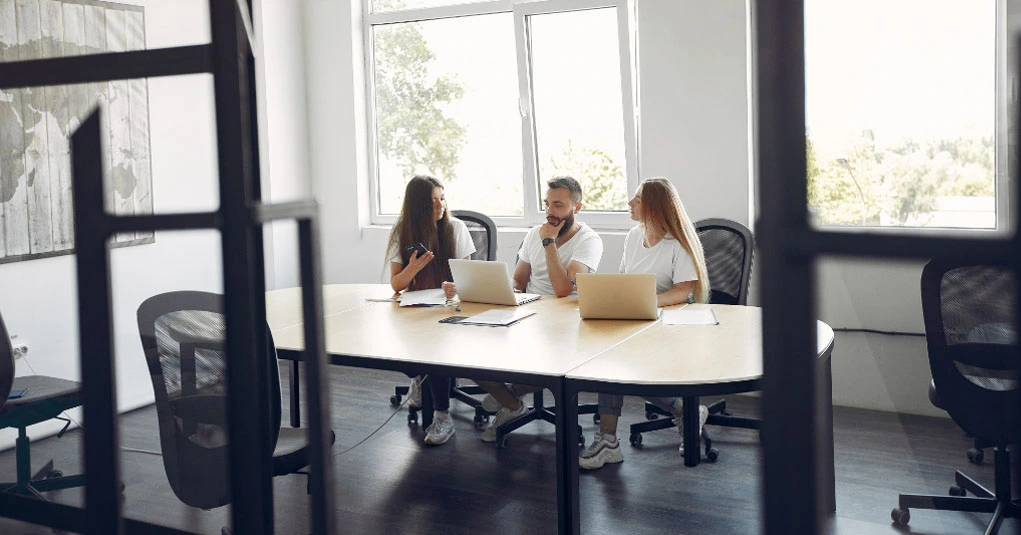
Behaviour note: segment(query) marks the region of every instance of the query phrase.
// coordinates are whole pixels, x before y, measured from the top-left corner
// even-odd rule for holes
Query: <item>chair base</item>
[[[632,446],[640,446],[643,442],[641,433],[674,427],[673,414],[653,404],[646,402],[645,407],[647,421],[635,423],[630,426],[630,442]],[[719,400],[708,406],[709,414],[706,425],[752,429],[761,429],[761,421],[756,419],[734,416],[727,409],[725,400]],[[703,428],[702,440],[704,445],[703,450],[706,460],[713,462],[717,460],[719,453],[712,445],[712,439],[707,430]],[[697,406],[699,401],[698,397],[684,397],[684,405]],[[691,466],[697,465],[699,463],[689,464],[686,459],[686,465]]]
[[[996,492],[991,491],[960,471],[955,471],[955,484],[950,487],[948,496],[900,494],[899,499],[899,506],[891,511],[891,517],[894,523],[901,526],[906,526],[910,520],[910,510],[915,509],[993,513],[984,533],[988,535],[997,534],[1004,518],[1021,518],[1021,502],[1011,499],[1009,455],[1005,447],[1001,446],[995,450],[995,476]],[[967,497],[968,492],[975,497]]]
[[[84,486],[85,480],[83,475],[64,476],[62,472],[54,469],[53,460],[49,461],[39,470],[33,474],[31,470],[30,440],[24,427],[18,427],[19,435],[16,441],[16,462],[17,482],[0,483],[0,492],[5,492],[45,499],[40,493]]]
[[[533,393],[533,406],[528,408],[523,414],[508,421],[496,429],[496,444],[498,448],[502,448],[506,447],[509,439],[508,435],[515,430],[533,421],[541,420],[555,425],[555,419],[556,415],[555,410],[545,406],[543,402],[543,393],[541,389]],[[581,425],[577,426],[578,436],[578,442],[580,446],[584,446],[585,439],[583,433]]]

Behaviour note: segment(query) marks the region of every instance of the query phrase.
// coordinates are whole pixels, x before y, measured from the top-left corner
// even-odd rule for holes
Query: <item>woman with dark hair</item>
[[[443,184],[436,178],[419,175],[412,178],[407,184],[400,216],[394,225],[388,242],[387,257],[390,264],[390,282],[394,292],[441,288],[452,280],[449,264],[451,258],[468,259],[476,250],[467,227],[462,221],[450,217],[446,207]],[[446,443],[455,433],[449,410],[449,395],[452,377],[430,374],[429,382],[435,409],[433,422],[427,430],[425,443],[433,445]],[[420,379],[414,378],[409,395],[409,403],[417,406],[421,404]]]

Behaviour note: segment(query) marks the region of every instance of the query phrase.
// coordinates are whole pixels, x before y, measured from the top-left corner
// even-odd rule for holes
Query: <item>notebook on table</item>
[[[580,316],[585,319],[634,319],[653,320],[658,318],[660,310],[657,306],[656,279],[654,274],[620,274],[598,273],[579,273],[576,277],[576,281]]]
[[[514,293],[507,265],[503,262],[476,260],[450,259],[449,264],[459,297],[463,301],[514,306],[540,299],[540,294]]]

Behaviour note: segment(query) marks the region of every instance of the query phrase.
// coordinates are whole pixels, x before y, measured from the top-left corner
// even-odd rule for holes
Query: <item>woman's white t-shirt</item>
[[[468,257],[476,251],[476,248],[466,224],[458,218],[451,217],[449,223],[452,228],[455,244],[455,258],[462,259]],[[398,244],[394,243],[390,243],[387,253],[390,262],[399,264],[403,264]]]
[[[656,275],[657,294],[665,292],[678,283],[698,280],[693,259],[678,241],[668,234],[652,247],[644,247],[644,228],[640,225],[631,229],[625,237],[624,249],[619,270],[622,273],[651,273]]]

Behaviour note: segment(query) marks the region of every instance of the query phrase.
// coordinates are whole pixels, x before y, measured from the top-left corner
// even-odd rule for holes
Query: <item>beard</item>
[[[561,237],[572,229],[575,223],[575,217],[573,213],[566,218],[562,219],[552,216],[548,216],[546,221],[552,225],[559,224],[562,220],[564,223],[558,233],[558,237]],[[556,220],[556,223],[551,222],[550,219]]]

